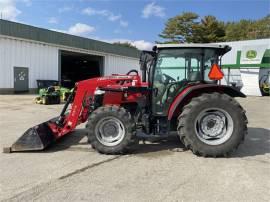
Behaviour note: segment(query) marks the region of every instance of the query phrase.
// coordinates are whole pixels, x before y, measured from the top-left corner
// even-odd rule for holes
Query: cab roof
[[[157,45],[153,47],[158,49],[162,49],[177,48],[209,48],[218,49],[219,54],[222,55],[226,53],[231,50],[231,47],[227,45],[223,45],[208,43],[183,43],[181,44],[157,44]]]
[[[156,45],[158,49],[163,48],[223,48],[227,47],[227,45],[223,45],[207,43],[203,44],[204,43],[184,43],[180,44],[158,44]]]

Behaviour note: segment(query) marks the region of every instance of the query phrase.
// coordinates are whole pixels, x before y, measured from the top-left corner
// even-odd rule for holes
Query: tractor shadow
[[[270,152],[270,130],[263,128],[259,128],[249,127],[248,129],[248,133],[243,144],[240,145],[236,152],[231,155],[232,159],[234,157],[249,157],[253,156],[269,154]]]
[[[162,151],[183,151],[184,149],[184,145],[178,140],[177,135],[173,134],[168,137],[164,138],[153,138],[146,140],[144,140],[140,139],[140,144],[139,144],[132,148],[130,154],[139,154],[152,153]],[[70,134],[63,137],[55,143],[48,147],[46,150],[45,150],[41,152],[46,152],[48,153],[62,151],[66,150],[71,151],[79,151],[92,152],[96,152],[96,151],[92,149],[90,144],[88,142],[86,137],[86,133],[87,133],[85,129],[77,129]]]
[[[171,134],[170,136],[162,138],[153,138],[145,140],[140,140],[140,144],[137,145],[132,152],[132,154],[139,155],[141,155],[149,157],[161,156],[165,155],[174,154],[171,152],[182,152],[186,151],[185,147],[179,139],[177,135],[178,134]]]
[[[248,127],[248,134],[245,139],[244,143],[240,145],[236,152],[235,152],[228,158],[238,158],[269,154],[270,152],[270,130],[263,128],[258,128]],[[151,153],[159,155],[166,154],[173,154],[173,152],[184,152],[186,151],[184,146],[175,134],[173,134],[168,137],[164,138],[157,138],[145,140],[140,140],[140,144],[134,147],[131,152],[132,155],[151,154]],[[54,152],[61,151],[65,150],[74,151],[95,152],[91,147],[87,141],[85,129],[77,129],[69,135],[62,138],[54,144],[48,148],[45,152]]]
[[[48,147],[45,151],[49,153],[52,152],[65,151],[63,150],[74,151],[80,151],[91,152],[92,150],[91,145],[87,142],[86,133],[87,133],[85,129],[76,129],[76,130],[67,135],[63,137],[55,143]]]
[[[247,136],[245,137],[245,141],[240,145],[236,151],[229,156],[229,158],[236,158],[249,157],[263,155],[270,154],[270,130],[263,128],[259,128],[249,127]],[[142,144],[138,145],[136,149],[133,153],[136,154],[141,154],[154,153],[154,151],[157,155],[160,154],[168,154],[174,152],[183,152],[187,151],[184,146],[177,137],[178,136],[170,136],[169,138],[158,140],[144,144]],[[161,151],[168,151],[168,152],[159,152]]]

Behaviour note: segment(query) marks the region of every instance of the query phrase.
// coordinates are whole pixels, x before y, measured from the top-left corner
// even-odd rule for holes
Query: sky
[[[237,21],[241,19],[258,19],[270,14],[270,0],[0,0],[0,17],[4,19],[62,32],[108,42],[129,42],[141,49],[151,49],[154,42],[162,40],[158,36],[162,31],[166,22],[168,19],[184,12],[194,12],[202,17],[206,15],[215,15],[219,20],[226,21]]]

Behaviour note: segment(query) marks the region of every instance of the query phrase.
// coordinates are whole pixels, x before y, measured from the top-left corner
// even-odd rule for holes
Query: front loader
[[[185,146],[197,155],[214,157],[221,156],[226,156],[237,148],[247,133],[247,119],[244,110],[233,97],[246,97],[238,89],[228,86],[220,85],[220,81],[224,76],[220,68],[222,56],[231,49],[229,46],[209,44],[165,44],[155,46],[152,51],[143,51],[140,58],[140,64],[142,72],[142,78],[136,70],[132,70],[125,75],[114,75],[96,78],[77,82],[60,115],[48,121],[31,128],[9,148],[5,148],[4,152],[42,150],[57,140],[73,131],[79,124],[87,122],[86,129],[89,142],[98,152],[105,154],[123,154],[129,151],[138,141],[140,134],[144,134],[144,138],[151,137],[166,137],[173,131],[177,131],[179,138]]]

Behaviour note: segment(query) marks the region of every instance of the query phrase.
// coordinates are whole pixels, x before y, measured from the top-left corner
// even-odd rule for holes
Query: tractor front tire
[[[195,97],[184,107],[182,112],[178,118],[178,126],[177,128],[180,139],[187,149],[189,149],[195,154],[199,156],[210,157],[226,157],[232,152],[236,150],[243,141],[247,132],[247,118],[243,109],[235,99],[225,94],[215,93],[203,94],[197,97]]]
[[[92,147],[100,153],[105,154],[124,154],[130,151],[131,149],[138,141],[136,137],[136,129],[134,120],[132,118],[130,113],[123,108],[118,106],[102,106],[97,109],[90,114],[86,127],[88,131],[88,140]]]

